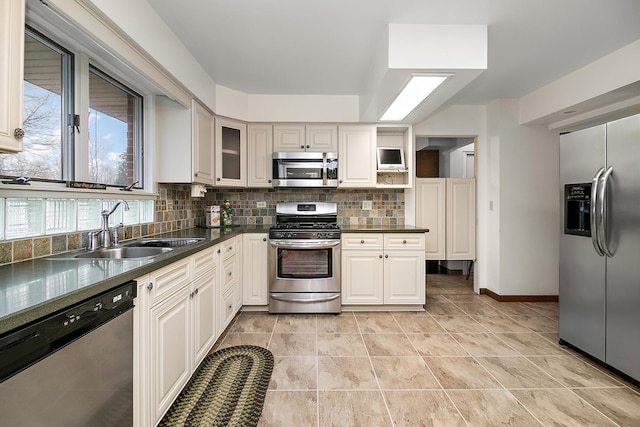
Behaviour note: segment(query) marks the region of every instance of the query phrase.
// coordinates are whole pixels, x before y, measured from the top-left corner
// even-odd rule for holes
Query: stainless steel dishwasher
[[[0,338],[0,425],[17,427],[26,426],[131,426],[133,421],[133,301],[136,295],[136,283],[132,281],[11,332]]]

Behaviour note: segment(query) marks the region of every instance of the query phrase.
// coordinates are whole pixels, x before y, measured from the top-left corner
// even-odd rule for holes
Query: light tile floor
[[[640,426],[640,388],[628,383],[577,353],[558,345],[558,303],[503,303],[472,293],[472,283],[463,276],[428,275],[426,312],[346,312],[339,315],[271,315],[264,313],[240,313],[217,348],[243,344],[259,345],[270,349],[276,359],[259,426],[265,426],[541,426]]]

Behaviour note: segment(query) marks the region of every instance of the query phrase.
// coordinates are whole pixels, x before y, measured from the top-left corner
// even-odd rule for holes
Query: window
[[[118,186],[127,186],[141,181],[142,172],[140,167],[141,163],[136,160],[141,158],[141,135],[142,97],[95,68],[90,66],[89,73],[89,112],[88,135],[88,159],[89,181]]]
[[[64,160],[70,158],[71,135],[68,121],[72,113],[72,79],[73,55],[46,38],[27,28],[25,32],[24,73],[23,91],[24,89],[23,126],[25,134],[23,141],[23,152],[16,154],[0,154],[0,174],[7,176],[23,176],[51,180],[63,180],[72,168],[69,161]]]
[[[142,188],[143,166],[143,129],[142,125],[143,109],[142,97],[122,83],[93,65],[74,67],[74,54],[27,26],[25,33],[24,96],[23,151],[19,154],[0,154],[0,175],[8,177],[24,176],[37,180],[60,181],[82,181],[123,187],[132,185],[136,188]],[[73,99],[83,106],[88,105],[88,111],[80,112],[74,109]]]

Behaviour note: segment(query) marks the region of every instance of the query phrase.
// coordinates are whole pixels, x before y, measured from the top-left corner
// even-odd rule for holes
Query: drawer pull
[[[407,240],[403,240],[403,244],[406,244],[407,242]]]
[[[389,256],[390,255],[385,255],[385,258],[388,258]]]
[[[154,285],[153,286],[153,282],[149,282],[147,286],[147,288],[149,291],[152,290]]]
[[[383,256],[381,255],[379,255],[379,257],[381,260]]]
[[[361,240],[360,243],[363,244],[365,243],[365,240]]]

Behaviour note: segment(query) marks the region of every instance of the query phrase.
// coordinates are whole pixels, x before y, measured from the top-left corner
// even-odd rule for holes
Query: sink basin
[[[75,256],[74,258],[97,259],[121,259],[144,258],[154,256],[174,250],[172,248],[164,247],[142,247],[122,246],[124,247],[106,248],[84,253]]]
[[[182,247],[201,242],[204,238],[144,238],[135,241],[126,245],[126,247],[153,248],[173,248]]]

